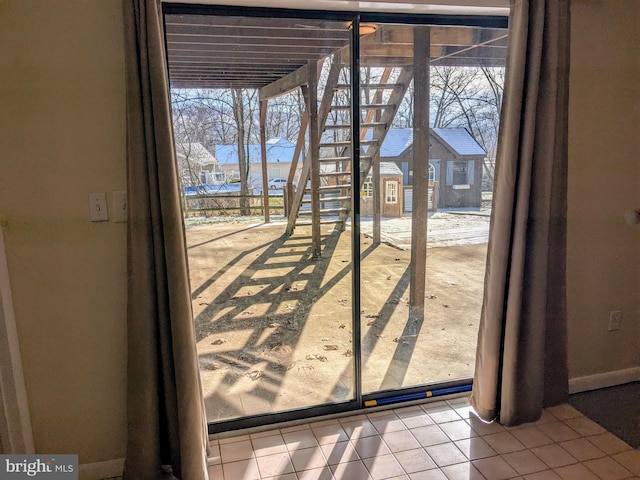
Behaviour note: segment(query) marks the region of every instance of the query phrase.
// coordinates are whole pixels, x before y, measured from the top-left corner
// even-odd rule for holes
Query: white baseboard
[[[116,459],[100,462],[79,465],[79,480],[98,480],[109,479],[115,477],[120,477],[123,475],[124,467],[124,458],[120,459]]]
[[[569,380],[569,393],[571,394],[614,386],[637,381],[640,381],[640,366],[626,369],[574,378]]]

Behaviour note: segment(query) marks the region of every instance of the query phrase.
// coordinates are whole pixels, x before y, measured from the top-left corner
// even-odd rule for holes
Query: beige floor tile
[[[606,458],[597,459],[584,462],[584,465],[590,470],[602,479],[611,480],[619,480],[626,479],[632,475],[632,473],[610,457],[604,457]]]
[[[515,438],[511,432],[505,431],[499,433],[483,436],[484,440],[499,454],[504,454],[526,449],[520,441]]]
[[[260,457],[270,455],[287,452],[287,448],[284,441],[283,436],[279,434],[256,438],[252,438],[253,449],[256,457]]]
[[[222,464],[225,479],[242,480],[260,480],[260,474],[255,459],[249,459],[236,462]]]
[[[583,436],[587,436],[596,435],[606,432],[606,429],[590,419],[584,416],[565,420],[564,421],[565,424],[578,433]]]
[[[223,469],[221,464],[218,464],[214,465],[210,465],[208,466],[208,470],[209,478],[212,479],[222,479],[223,477]]]
[[[505,428],[497,422],[485,422],[479,418],[475,416],[466,420],[474,430],[480,435],[489,435],[505,431]]]
[[[550,470],[545,471],[539,472],[532,474],[524,476],[524,480],[562,480],[554,471]]]
[[[475,467],[471,462],[464,463],[448,466],[441,469],[443,473],[444,473],[448,480],[484,480],[485,478]]]
[[[623,441],[609,432],[604,433],[599,435],[591,436],[587,437],[588,440],[607,454],[611,455],[623,452],[631,449],[631,447]]]
[[[436,468],[437,466],[423,448],[417,448],[419,449],[408,450],[396,453],[395,456],[397,460],[404,469],[409,474]]]
[[[456,420],[456,421],[440,424],[439,426],[449,438],[453,441],[460,440],[477,436],[477,434],[469,424],[463,420]]]
[[[512,435],[518,439],[526,448],[533,448],[554,443],[555,442],[536,426],[531,426],[526,428],[518,429],[510,431]]]
[[[640,476],[640,450],[632,449],[619,454],[614,455],[613,457],[616,461],[629,470],[636,476]]]
[[[423,408],[427,414],[431,417],[434,422],[439,423],[443,423],[450,422],[463,419],[460,415],[445,402],[438,402],[436,403],[423,405]]]
[[[475,438],[465,439],[454,442],[457,447],[462,451],[469,460],[477,460],[477,459],[489,457],[497,455],[497,452],[481,437],[473,437]]]
[[[557,406],[551,407],[546,408],[545,410],[553,415],[560,420],[564,420],[579,417],[584,415],[572,406],[566,403]]]
[[[382,455],[380,456],[363,459],[363,461],[369,473],[374,480],[381,480],[388,479],[400,476],[405,473],[403,469],[393,455]]]
[[[384,416],[369,418],[370,421],[378,433],[388,433],[396,431],[406,430],[407,426],[402,422],[402,420],[392,413],[392,414]]]
[[[569,440],[581,437],[581,435],[569,427],[564,423],[560,421],[556,421],[543,424],[538,426],[539,429],[555,442],[560,442]]]
[[[540,419],[539,419],[531,424],[536,426],[543,425],[547,423],[555,422],[558,421],[557,417],[556,417],[550,413],[543,409]],[[530,426],[528,425],[523,425],[526,426]]]
[[[401,409],[395,410],[396,414],[409,429],[413,428],[420,427],[433,424],[433,420],[429,417],[423,409],[418,406],[410,407],[406,409]]]
[[[272,477],[262,477],[262,480],[298,480],[298,476],[294,473],[288,473],[290,474],[285,474]],[[211,479],[209,480],[219,480],[215,478]]]
[[[319,446],[305,449],[299,449],[289,453],[293,466],[296,472],[311,469],[320,468],[328,465],[321,448]]]
[[[460,417],[466,420],[470,418],[477,417],[477,415],[474,409],[470,405],[464,406],[460,406],[453,404],[451,404],[451,406]]]
[[[340,424],[336,422],[337,423],[332,424],[316,425],[318,426],[311,425],[313,433],[315,434],[317,440],[320,445],[326,444],[337,443],[343,441],[347,441],[349,438]]]
[[[497,480],[509,479],[518,476],[517,472],[502,458],[498,456],[488,458],[479,460],[472,462],[475,467],[488,479]]]
[[[555,444],[534,448],[530,450],[547,465],[551,468],[556,468],[577,463],[576,459],[560,446]]]
[[[358,454],[362,459],[391,453],[389,449],[379,436],[375,436],[373,437],[366,437],[354,440],[352,442]]]
[[[431,469],[433,470],[424,471],[411,474],[408,476],[412,480],[448,480],[442,471],[438,469]]]
[[[392,452],[398,452],[418,448],[421,446],[409,430],[401,430],[403,431],[392,432],[383,434],[382,437],[384,441]]]
[[[249,435],[240,435],[238,436],[232,436],[218,439],[217,441],[220,445],[224,444],[235,443],[243,441],[246,441],[250,439]]]
[[[307,422],[303,424],[293,425],[293,426],[282,428],[280,430],[281,434],[282,434],[299,431],[304,430],[310,430],[310,426]]]
[[[555,472],[559,475],[562,480],[600,480],[596,475],[589,470],[582,464],[575,464],[555,469]]]
[[[354,439],[376,435],[377,435],[377,431],[367,418],[357,420],[353,421],[345,421],[341,422],[343,429],[347,435],[350,439]]]
[[[415,428],[411,429],[411,432],[421,445],[425,447],[433,445],[445,443],[450,441],[444,432],[436,425],[427,425],[427,426]]]
[[[331,467],[336,480],[369,480],[372,478],[369,474],[367,469],[361,461],[353,461],[355,462],[342,463],[335,466]]]
[[[239,442],[231,443],[223,443],[220,445],[221,461],[224,463],[232,462],[249,459],[254,457],[253,447],[251,441],[247,439]]]
[[[435,445],[429,447],[425,447],[425,450],[438,466],[442,467],[458,463],[462,463],[467,461],[467,457],[452,443],[443,443],[445,444]]]
[[[211,440],[211,455],[207,460],[211,478],[230,480],[395,480],[640,480],[640,453],[567,404],[545,409],[539,421],[508,428],[496,423],[484,423],[475,415],[466,398],[459,399],[371,412],[338,419],[330,419],[281,429],[265,430],[247,435],[230,436]]]
[[[520,474],[523,475],[534,473],[548,469],[547,465],[541,461],[541,460],[528,450],[525,450],[502,455],[502,458],[515,470]]]
[[[261,477],[265,478],[274,477],[295,472],[294,471],[293,466],[290,460],[288,452],[273,454],[268,456],[255,458],[256,460]]]
[[[332,480],[335,478],[332,472],[328,466],[324,467],[306,470],[301,472],[297,472],[297,476],[299,480]]]
[[[565,442],[561,442],[560,445],[579,461],[584,461],[604,457],[605,453],[590,442],[584,438],[577,438],[579,439],[570,440]]]
[[[282,435],[288,451],[292,452],[300,449],[304,449],[314,447],[318,445],[316,438],[311,429],[306,430],[298,430],[291,432],[287,432],[283,431]]]
[[[321,449],[329,465],[335,465],[340,463],[344,463],[352,461],[359,460],[359,457],[351,442],[340,442],[339,443],[322,445]]]

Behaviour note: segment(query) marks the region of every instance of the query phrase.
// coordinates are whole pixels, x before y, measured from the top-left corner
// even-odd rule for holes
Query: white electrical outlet
[[[620,329],[620,325],[622,318],[622,311],[611,311],[610,314],[608,331],[615,331]]]
[[[108,213],[106,193],[90,193],[89,196],[89,205],[90,217],[91,221],[96,222],[108,221],[109,218]]]
[[[115,222],[126,222],[128,217],[127,195],[126,191],[113,191],[112,194],[113,203],[112,216],[112,220]]]

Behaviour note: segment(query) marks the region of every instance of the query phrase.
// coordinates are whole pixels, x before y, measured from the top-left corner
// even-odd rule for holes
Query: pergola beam
[[[308,64],[302,67],[260,89],[259,96],[261,100],[266,100],[289,92],[301,86],[302,85],[309,84],[310,74],[310,68]],[[315,66],[315,62],[312,62]]]
[[[429,59],[429,27],[417,25],[414,29],[414,44],[421,47],[414,50],[414,116],[413,139],[413,173],[412,225],[409,299],[410,317],[419,321],[424,320],[424,313],[426,278],[426,258],[429,178],[428,174],[429,162],[429,93],[430,88]]]
[[[260,133],[261,155],[262,177],[263,199],[263,203],[265,223],[270,223],[269,197],[268,188],[268,176],[266,139],[266,119],[268,103],[268,100],[260,100]]]

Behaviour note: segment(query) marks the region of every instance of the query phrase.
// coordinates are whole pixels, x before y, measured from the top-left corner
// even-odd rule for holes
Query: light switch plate
[[[107,204],[106,193],[90,193],[89,196],[89,205],[90,217],[91,221],[96,222],[108,221],[109,217]]]

